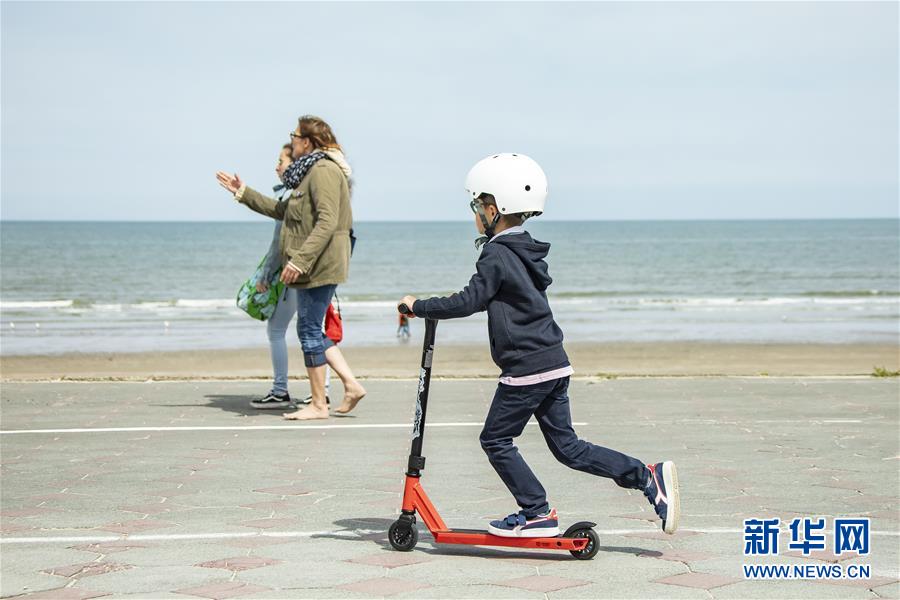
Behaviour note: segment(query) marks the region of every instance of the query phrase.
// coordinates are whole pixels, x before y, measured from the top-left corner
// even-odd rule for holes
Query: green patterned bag
[[[263,257],[253,275],[242,285],[237,294],[236,305],[254,319],[264,321],[271,317],[276,308],[278,300],[284,290],[285,284],[280,281],[281,268],[276,271],[269,282],[269,286],[266,292],[260,292],[256,291],[256,285],[263,276],[263,270],[267,257]]]

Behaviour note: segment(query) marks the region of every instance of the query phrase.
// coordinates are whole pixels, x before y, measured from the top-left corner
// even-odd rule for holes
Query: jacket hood
[[[327,157],[338,165],[345,176],[349,180],[352,174],[352,169],[345,156],[341,150],[334,148],[329,148],[321,150]]]
[[[547,289],[552,282],[545,259],[549,252],[550,244],[534,240],[528,232],[504,235],[492,239],[490,243],[502,244],[518,256],[536,287],[542,291]]]

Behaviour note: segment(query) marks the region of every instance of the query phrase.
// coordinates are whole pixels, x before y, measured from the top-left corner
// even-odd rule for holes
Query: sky
[[[257,190],[272,188],[276,155],[301,114],[323,116],[333,127],[355,171],[354,216],[356,220],[470,220],[463,180],[478,159],[495,152],[519,152],[536,158],[548,175],[550,192],[544,219],[738,219],[898,217],[898,2],[515,3],[91,3],[5,2],[0,3],[0,126],[0,217],[4,220],[191,220],[235,221],[263,219],[237,203],[215,181],[216,170],[236,172]]]

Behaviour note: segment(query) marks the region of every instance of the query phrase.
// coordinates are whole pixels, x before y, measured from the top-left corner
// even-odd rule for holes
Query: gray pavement
[[[536,427],[528,427],[518,444],[549,492],[564,525],[579,520],[595,520],[603,548],[593,561],[576,561],[566,553],[435,545],[421,523],[419,546],[408,554],[388,547],[385,531],[398,513],[415,389],[414,381],[367,381],[370,393],[354,416],[309,424],[289,424],[275,414],[251,410],[248,401],[265,390],[260,382],[8,383],[2,385],[0,594],[33,598],[605,598],[898,598],[900,459],[898,380],[863,378],[655,378],[575,381],[571,388],[576,428],[584,438],[649,460],[674,459],[679,467],[683,502],[682,531],[674,537],[662,535],[643,496],[555,463]],[[477,527],[516,508],[480,450],[477,435],[495,385],[491,380],[434,380],[430,407],[423,484],[449,526]],[[809,516],[840,517],[870,516],[873,530],[870,556],[834,556],[830,550],[809,557],[786,555],[787,535],[779,557],[743,557],[743,518],[776,516],[784,520]],[[870,579],[839,581],[752,581],[743,579],[741,564],[871,564]]]

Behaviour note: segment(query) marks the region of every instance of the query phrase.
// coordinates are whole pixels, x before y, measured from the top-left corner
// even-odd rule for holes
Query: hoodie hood
[[[501,235],[492,239],[491,243],[501,244],[509,249],[520,259],[536,288],[542,291],[546,290],[552,282],[547,264],[544,259],[549,255],[550,243],[535,241],[528,232],[517,234]]]

